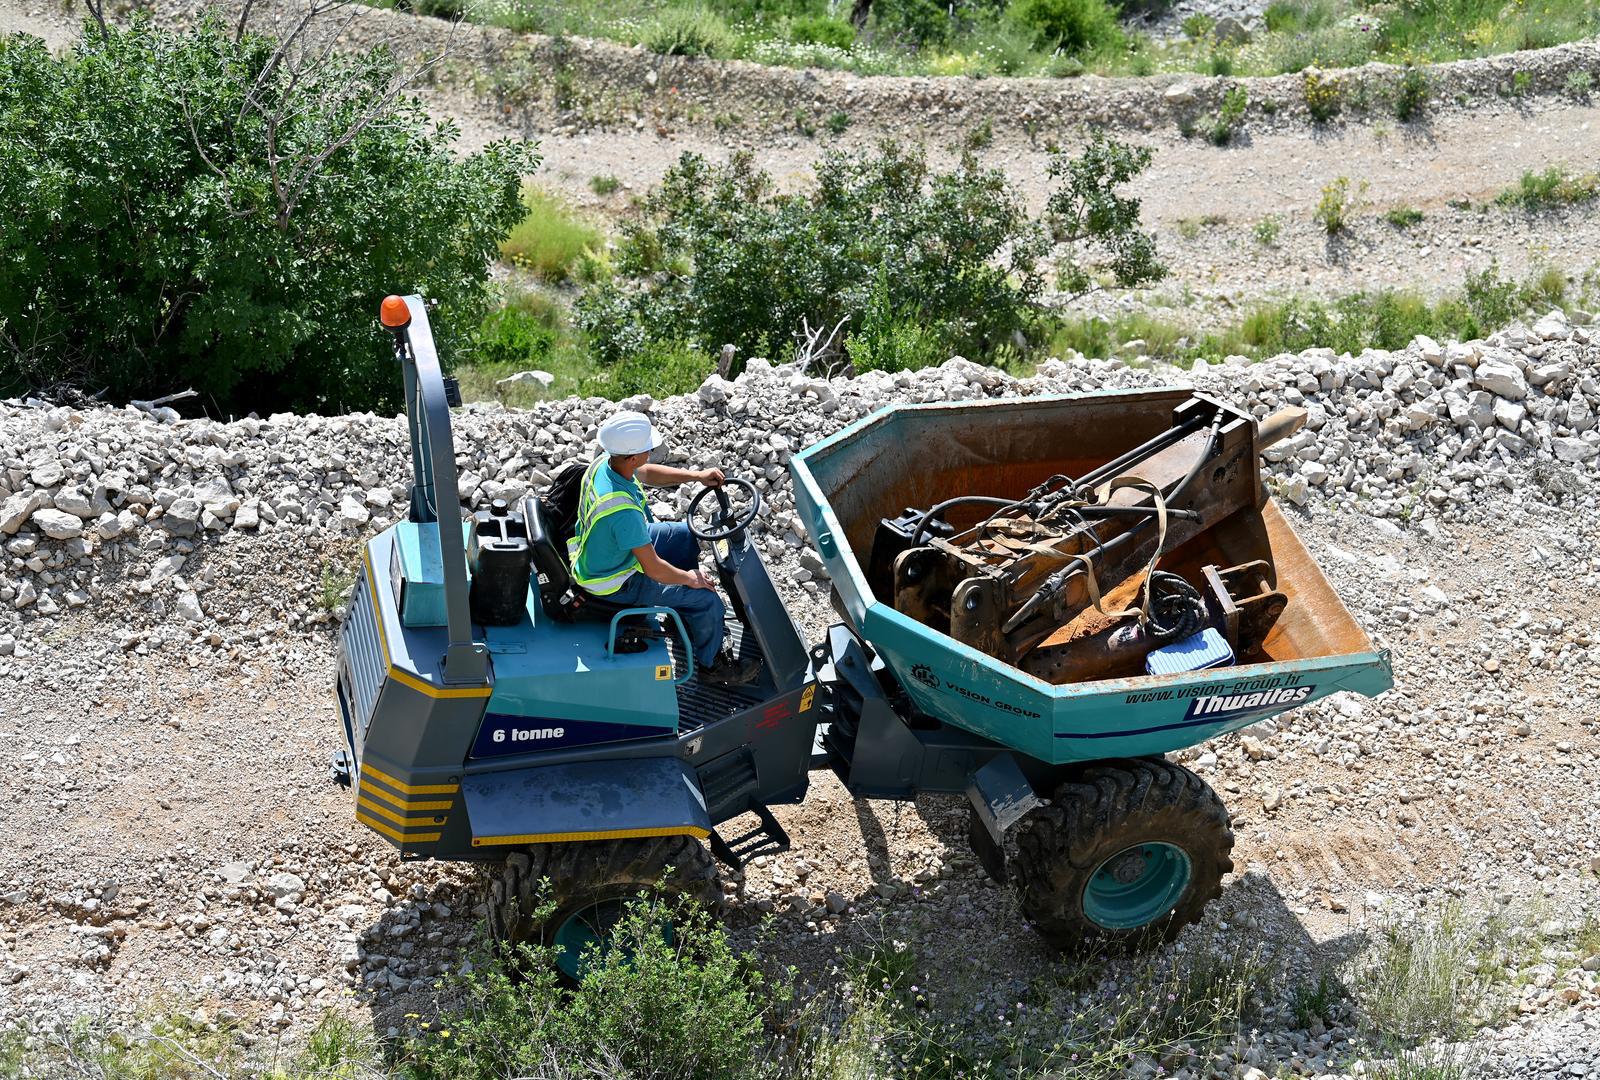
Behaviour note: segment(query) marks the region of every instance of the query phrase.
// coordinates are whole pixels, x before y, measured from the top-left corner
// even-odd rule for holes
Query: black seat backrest
[[[528,543],[532,553],[532,561],[543,610],[555,618],[565,620],[572,618],[581,604],[581,598],[573,584],[566,554],[550,529],[544,514],[540,499],[536,496],[530,496],[523,501]]]
[[[571,459],[554,471],[549,485],[539,497],[546,526],[558,548],[563,548],[576,531],[578,508],[583,488],[583,479],[591,462],[585,459]]]

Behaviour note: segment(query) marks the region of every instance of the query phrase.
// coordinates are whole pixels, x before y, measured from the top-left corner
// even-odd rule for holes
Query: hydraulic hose
[[[1026,505],[1025,501],[1012,500],[999,497],[968,495],[945,500],[928,509],[919,519],[911,541],[912,547],[921,544],[925,532],[929,523],[936,518],[941,517],[945,511],[958,505],[971,504],[991,505],[1005,508]]]

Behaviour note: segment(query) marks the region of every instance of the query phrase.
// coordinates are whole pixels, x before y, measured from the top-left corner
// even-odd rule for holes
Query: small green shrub
[[[1349,179],[1345,177],[1340,177],[1324,187],[1313,215],[1314,221],[1321,226],[1330,237],[1339,234],[1348,227],[1350,218],[1359,205],[1361,198],[1367,187],[1366,181],[1362,181],[1353,191]]]
[[[556,344],[558,335],[549,306],[538,303],[532,294],[525,294],[486,316],[480,327],[474,353],[475,363],[515,368],[537,366],[546,361]]]
[[[1600,195],[1600,175],[1595,173],[1575,175],[1562,166],[1552,166],[1541,172],[1525,171],[1517,185],[1500,193],[1495,200],[1498,205],[1514,207],[1533,212],[1591,201]]]
[[[1513,73],[1510,91],[1511,95],[1517,97],[1526,96],[1531,89],[1532,83],[1532,76],[1530,72],[1523,70],[1519,70]]]
[[[1325,28],[1332,25],[1341,15],[1339,8],[1332,0],[1275,0],[1266,7],[1262,19],[1268,31],[1273,33],[1300,34]]]
[[[1319,971],[1315,982],[1300,981],[1293,989],[1290,998],[1291,1014],[1297,1027],[1303,1029],[1310,1027],[1316,1020],[1329,1025],[1334,1019],[1334,1013],[1348,997],[1347,990],[1337,976],[1331,970],[1324,968]]]
[[[589,186],[594,193],[601,196],[609,196],[621,188],[621,182],[616,176],[608,174],[599,174],[592,177]]]
[[[799,16],[789,22],[787,35],[789,40],[799,44],[810,44],[827,46],[848,51],[855,43],[856,31],[853,25],[846,20],[827,16]]]
[[[713,357],[691,345],[674,341],[644,340],[636,350],[614,364],[595,368],[580,380],[578,392],[585,396],[599,396],[616,400],[646,392],[659,397],[691,392],[700,386],[715,367]]]
[[[712,9],[700,7],[672,7],[661,11],[645,30],[643,42],[651,51],[664,55],[723,57],[730,55],[734,50],[735,38],[727,23]]]
[[[1415,66],[1408,66],[1396,86],[1393,104],[1394,114],[1400,121],[1409,121],[1422,114],[1428,106],[1432,91],[1431,81],[1425,71]]]
[[[1259,245],[1267,247],[1275,247],[1281,231],[1281,223],[1276,216],[1269,215],[1256,223],[1253,230],[1254,238]]]
[[[831,134],[836,136],[841,135],[847,130],[851,122],[849,114],[843,111],[835,111],[828,116],[825,122],[825,128]]]
[[[1240,85],[1229,89],[1207,132],[1207,136],[1212,145],[1223,146],[1231,142],[1241,125],[1248,106],[1248,92]]]
[[[343,607],[356,580],[356,567],[326,560],[320,567],[320,605],[323,611],[332,613]]]
[[[1123,37],[1114,10],[1103,0],[1014,0],[1009,9],[1010,15],[1021,25],[1033,32],[1036,46],[1074,55],[1082,54],[1115,45]]]
[[[1235,60],[1233,52],[1223,49],[1216,49],[1209,54],[1205,63],[1205,72],[1213,76],[1220,77],[1229,77],[1233,75],[1235,70]]]
[[[796,108],[793,117],[795,128],[798,132],[808,138],[814,137],[817,132],[817,125],[812,114],[805,107]]]
[[[1403,1046],[1438,1038],[1448,1041],[1462,1037],[1470,1030],[1470,1019],[1485,995],[1486,983],[1478,971],[1479,944],[1457,910],[1446,911],[1438,922],[1412,925],[1391,924],[1379,928],[1374,944],[1355,969],[1354,990],[1364,1021],[1384,1039]]]
[[[786,986],[770,983],[747,960],[735,953],[722,928],[702,911],[640,898],[628,907],[611,933],[619,945],[586,963],[580,985],[569,993],[560,988],[552,950],[521,946],[514,973],[510,965],[487,961],[451,983],[450,1012],[410,1031],[400,1055],[407,1074],[419,1080],[449,1080],[531,1076],[621,1075],[689,1080],[743,1080],[770,1073],[766,1016],[787,999]]]
[[[1117,192],[1148,167],[1153,153],[1148,147],[1133,147],[1096,134],[1078,158],[1053,154],[1049,167],[1050,178],[1063,182],[1047,199],[1044,217],[1054,239],[1067,249],[1057,265],[1058,285],[1064,292],[1082,294],[1095,287],[1092,268],[1083,258],[1084,249],[1099,251],[1119,287],[1130,288],[1160,280],[1167,272],[1158,257],[1154,237],[1140,228],[1140,201]]]
[[[601,238],[599,230],[578,215],[560,198],[530,184],[524,187],[522,198],[527,213],[499,246],[503,259],[552,283],[564,282],[570,278],[585,254],[598,248]]]
[[[1201,13],[1195,13],[1187,16],[1182,20],[1181,27],[1186,37],[1193,41],[1199,42],[1207,39],[1215,28],[1216,22],[1214,17]]]
[[[1340,111],[1342,104],[1343,88],[1340,80],[1317,71],[1308,71],[1303,75],[1302,92],[1307,111],[1314,121],[1321,123],[1327,122]]]
[[[1387,211],[1384,216],[1387,222],[1398,229],[1408,229],[1420,223],[1425,218],[1421,210],[1410,207],[1397,207]]]
[[[864,314],[860,331],[849,335],[846,341],[846,353],[858,373],[872,370],[892,372],[920,369],[942,363],[950,354],[942,346],[941,328],[923,322],[914,309],[896,310],[886,282],[881,278]]]
[[[1580,99],[1587,99],[1593,90],[1593,78],[1590,72],[1584,71],[1573,71],[1567,76],[1564,86],[1565,92],[1570,96]]]

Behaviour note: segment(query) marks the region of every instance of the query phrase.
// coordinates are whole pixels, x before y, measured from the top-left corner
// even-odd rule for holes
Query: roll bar
[[[441,665],[445,684],[483,684],[487,678],[487,647],[472,638],[458,482],[446,390],[431,332],[425,302],[420,296],[387,297],[382,304],[382,322],[394,335],[394,355],[402,366],[413,471],[408,519],[421,525],[435,524],[443,571],[448,643]]]

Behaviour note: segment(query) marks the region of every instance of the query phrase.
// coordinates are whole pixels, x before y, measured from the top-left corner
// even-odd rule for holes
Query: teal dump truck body
[[[1052,685],[898,611],[873,591],[865,569],[878,520],[975,491],[1014,499],[1052,473],[1079,475],[1160,433],[1192,390],[1160,390],[889,407],[796,455],[791,464],[800,515],[834,581],[845,618],[886,663],[915,705],[927,715],[1050,764],[1159,754],[1183,748],[1344,689],[1373,696],[1392,686],[1390,663],[1350,616],[1283,516],[1264,493],[1251,505],[1163,560],[1163,567],[1192,569],[1207,561],[1270,558],[1289,604],[1260,651],[1230,666],[1205,671]]]

